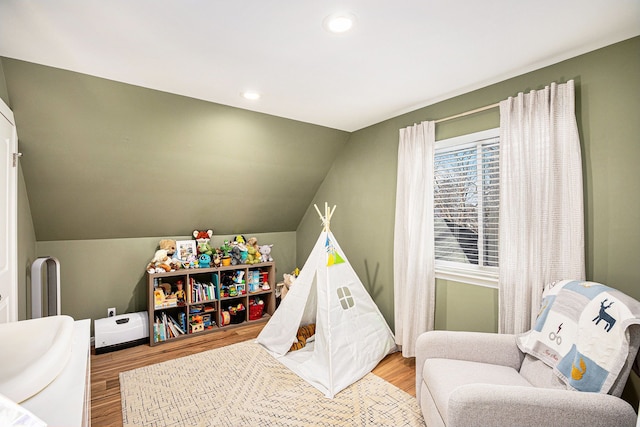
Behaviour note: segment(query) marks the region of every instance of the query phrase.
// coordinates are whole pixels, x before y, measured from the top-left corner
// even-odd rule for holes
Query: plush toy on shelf
[[[168,256],[167,251],[163,249],[157,250],[152,259],[147,266],[146,270],[150,273],[168,272],[172,269],[170,265],[171,261],[170,257]]]
[[[233,245],[230,252],[231,260],[231,265],[236,265],[241,264],[243,263],[242,258],[242,250],[240,246],[238,245]]]
[[[211,263],[211,256],[205,253],[202,253],[198,258],[199,264],[198,262],[198,267],[201,268],[209,268]]]
[[[212,262],[215,267],[219,267],[221,264],[221,254],[219,249],[214,249],[214,253],[212,256]]]
[[[194,230],[193,235],[197,243],[197,250],[199,254],[205,254],[211,257],[214,252],[214,248],[210,245],[210,241],[213,235],[213,230],[210,229],[206,231],[202,231]]]
[[[156,251],[153,258],[147,266],[146,270],[150,273],[159,273],[173,271],[182,268],[182,264],[178,259],[173,257],[176,252],[176,241],[171,239],[162,239],[159,243],[159,250]]]
[[[247,257],[247,248],[245,238],[241,235],[237,235],[234,239],[230,244],[231,248],[230,254],[231,258],[231,265],[245,264]]]
[[[264,262],[270,262],[274,260],[271,256],[271,250],[273,246],[273,244],[269,244],[271,245],[263,245],[259,246],[259,251],[261,255],[261,261]]]
[[[250,237],[247,242],[247,257],[246,264],[256,264],[261,262],[261,256],[259,251],[259,247],[257,243],[257,237]]]
[[[176,245],[176,241],[171,239],[161,239],[159,243],[159,249],[166,250],[168,256],[170,257],[174,257],[176,250],[177,246]]]

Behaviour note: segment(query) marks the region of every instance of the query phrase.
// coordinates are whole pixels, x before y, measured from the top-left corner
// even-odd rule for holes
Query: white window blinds
[[[434,223],[436,264],[440,267],[487,270],[496,270],[498,263],[499,164],[499,130],[495,129],[439,142],[436,147],[434,163]]]

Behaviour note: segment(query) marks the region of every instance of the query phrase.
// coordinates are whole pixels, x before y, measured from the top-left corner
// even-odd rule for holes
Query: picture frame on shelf
[[[180,240],[176,242],[176,251],[178,258],[182,261],[189,261],[190,256],[197,257],[197,249],[195,240]]]

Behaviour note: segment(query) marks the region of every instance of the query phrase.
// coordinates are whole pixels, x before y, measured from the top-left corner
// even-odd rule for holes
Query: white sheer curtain
[[[400,130],[394,240],[394,314],[396,343],[402,347],[403,357],[415,357],[415,343],[418,335],[434,328],[435,298],[435,261],[433,231],[433,199],[435,124],[432,120],[414,125]]]
[[[500,156],[499,295],[499,333],[520,333],[529,329],[537,314],[543,287],[548,282],[564,279],[584,279],[584,255],[583,190],[581,152],[574,109],[574,82],[570,81],[564,84],[553,84],[549,87],[500,102]]]

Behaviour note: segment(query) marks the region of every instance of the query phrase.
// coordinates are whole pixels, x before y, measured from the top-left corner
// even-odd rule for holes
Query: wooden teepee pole
[[[323,226],[323,231],[328,232],[330,229],[330,220],[336,208],[335,204],[332,209],[329,209],[327,202],[325,202],[325,213],[323,217],[323,215],[316,204],[314,204],[314,206],[322,222]]]

